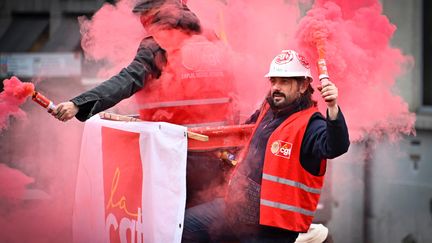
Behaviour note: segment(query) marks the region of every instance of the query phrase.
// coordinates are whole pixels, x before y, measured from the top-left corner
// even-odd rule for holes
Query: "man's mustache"
[[[280,97],[281,96],[285,98],[286,98],[285,94],[281,92],[277,91],[275,91],[272,95],[273,99],[275,96],[279,96]]]

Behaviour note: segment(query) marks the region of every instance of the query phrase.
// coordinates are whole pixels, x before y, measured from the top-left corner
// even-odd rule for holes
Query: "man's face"
[[[305,92],[307,88],[307,81],[304,81],[299,84],[295,78],[287,77],[270,77],[271,89],[271,97],[276,108],[282,108],[290,104],[298,98],[299,98],[301,94]]]

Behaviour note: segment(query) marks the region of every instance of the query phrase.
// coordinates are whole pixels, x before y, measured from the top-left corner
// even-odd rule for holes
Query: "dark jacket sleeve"
[[[347,152],[350,144],[348,130],[344,117],[340,109],[336,119],[334,120],[325,119],[322,115],[318,113],[313,115],[307,127],[302,143],[300,160],[303,167],[312,174],[317,176],[323,174],[321,167],[321,159],[331,159],[339,156]]]
[[[79,95],[71,100],[79,109],[76,118],[81,121],[85,121],[92,116],[115,105],[120,102],[120,101],[129,97],[144,87],[145,83],[149,80],[154,78],[158,79],[161,74],[162,68],[166,63],[165,51],[156,43],[152,37],[147,37],[141,42],[135,58],[130,65],[123,69],[116,75],[107,80],[96,87]]]

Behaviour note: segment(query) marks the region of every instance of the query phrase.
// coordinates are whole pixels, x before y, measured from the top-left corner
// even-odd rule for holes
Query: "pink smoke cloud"
[[[396,28],[382,12],[382,7],[378,0],[347,1],[339,0],[324,1],[320,0],[316,1],[305,17],[300,19],[299,5],[306,1],[288,1],[278,0],[264,3],[258,0],[230,0],[224,1],[214,0],[204,1],[192,0],[187,2],[190,9],[199,17],[204,28],[213,30],[231,49],[230,69],[233,71],[238,97],[241,120],[245,119],[259,106],[269,87],[264,76],[273,57],[282,49],[297,49],[307,57],[313,65],[317,59],[316,40],[323,39],[330,77],[337,85],[340,91],[339,104],[346,117],[350,129],[351,139],[355,141],[363,138],[366,134],[373,135],[389,134],[395,139],[399,133],[409,133],[413,131],[414,115],[408,111],[408,106],[395,89],[395,80],[412,63],[412,59],[402,53],[400,49],[391,46],[390,41]],[[113,66],[105,73],[114,74],[132,60],[139,42],[146,34],[137,17],[131,11],[134,1],[126,0],[118,2],[116,7],[109,5],[104,5],[91,20],[80,21],[83,34],[83,47],[87,56],[96,60],[106,60]],[[325,110],[325,105],[317,95],[321,111]],[[316,66],[312,65],[313,76],[317,77]],[[316,77],[313,86],[319,84]]]
[[[9,167],[4,164],[0,163],[0,199],[8,201],[14,201],[18,199],[21,199],[24,194],[27,185],[33,182],[34,179],[24,174],[20,171]]]
[[[75,185],[76,168],[78,163],[80,140],[82,132],[82,124],[75,120],[67,124],[59,122],[38,105],[24,106],[22,113],[28,117],[24,123],[21,119],[13,122],[7,128],[2,131],[0,138],[0,148],[1,160],[13,165],[13,169],[0,162],[0,242],[8,242],[12,243],[29,242],[39,243],[50,242],[72,242],[72,213]],[[58,93],[62,92],[64,86],[54,91]],[[41,82],[39,89],[46,91]]]
[[[407,103],[395,91],[395,80],[404,70],[407,66],[412,64],[412,58],[403,54],[400,49],[391,46],[390,41],[396,28],[382,12],[382,7],[377,0],[359,1],[326,1],[320,0],[315,2],[312,8],[301,21],[295,38],[299,49],[305,54],[309,60],[317,60],[318,56],[316,43],[320,38],[324,41],[326,56],[326,60],[331,80],[336,83],[339,89],[339,103],[346,117],[350,132],[351,139],[357,141],[368,135],[380,137],[384,134],[390,135],[390,138],[397,138],[400,133],[408,134],[412,132],[415,119],[415,115],[409,112]],[[316,78],[316,68],[311,68]],[[315,79],[315,85],[319,84]],[[321,103],[321,108],[325,104]]]
[[[196,0],[194,1],[188,1],[188,5],[197,15],[204,26],[214,30],[218,35],[232,50],[231,57],[230,67],[233,71],[234,79],[238,95],[238,107],[240,111],[241,122],[247,119],[260,105],[269,89],[269,84],[267,80],[264,76],[268,71],[269,65],[274,56],[278,54],[281,49],[286,49],[290,48],[290,43],[294,37],[298,19],[300,16],[298,1],[292,1],[288,2],[281,0],[277,0],[265,2],[257,0],[200,1]]]
[[[144,38],[146,33],[141,24],[138,15],[132,12],[133,4],[137,1],[131,0],[117,1],[116,6],[106,3],[89,19],[83,17],[79,17],[80,29],[82,36],[81,44],[87,59],[98,61],[106,61],[108,65],[100,74],[102,76],[108,76],[113,75],[129,64],[135,55],[139,45],[140,41]]]
[[[14,76],[9,79],[3,80],[4,87],[4,91],[0,93],[0,131],[7,128],[7,124],[9,116],[21,118],[25,117],[25,113],[19,108],[33,92],[34,90],[34,85],[31,83],[24,83],[20,81],[17,77]]]

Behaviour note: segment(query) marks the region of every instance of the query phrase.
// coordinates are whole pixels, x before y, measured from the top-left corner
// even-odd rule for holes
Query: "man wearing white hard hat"
[[[326,118],[319,112],[312,98],[313,89],[311,85],[312,78],[309,64],[305,58],[293,50],[284,50],[272,60],[269,72],[265,75],[269,80],[270,92],[262,106],[247,122],[255,124],[253,134],[230,181],[225,197],[187,209],[184,223],[183,242],[201,242],[235,240],[242,242],[294,242],[300,233],[305,233],[310,228],[322,189],[327,160],[341,155],[347,151],[350,144],[348,130],[342,112],[337,104],[338,90],[334,83],[326,79],[318,88],[327,106]]]

